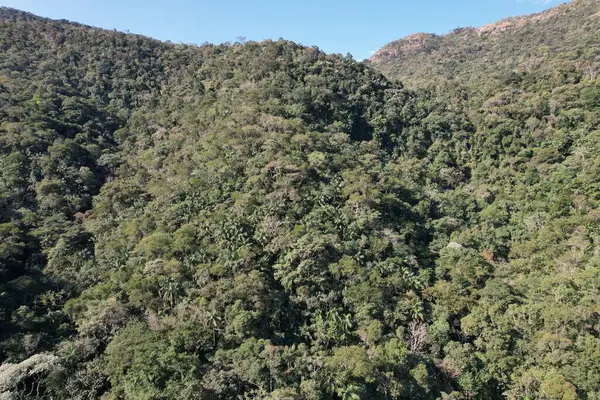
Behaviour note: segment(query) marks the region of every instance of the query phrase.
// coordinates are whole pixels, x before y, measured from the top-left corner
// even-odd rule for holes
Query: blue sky
[[[565,1],[556,0],[304,0],[76,0],[0,0],[0,5],[26,10],[42,16],[59,19],[66,19],[104,28],[131,32],[179,43],[194,43],[235,41],[237,37],[243,36],[250,40],[277,39],[281,37],[311,46],[315,45],[327,52],[345,54],[349,52],[357,59],[368,58],[372,52],[389,42],[415,32],[444,33],[458,27],[484,25],[505,17],[541,11]]]

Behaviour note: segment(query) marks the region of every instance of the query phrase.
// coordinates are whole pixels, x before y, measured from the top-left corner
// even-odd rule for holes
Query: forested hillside
[[[418,33],[388,44],[372,56],[370,62],[379,70],[412,86],[438,85],[442,82],[460,82],[476,93],[489,89],[489,81],[499,85],[504,81],[515,80],[519,77],[544,76],[550,83],[573,82],[584,79],[593,80],[600,74],[599,48],[600,44],[600,5],[598,0],[574,0],[541,13],[505,19],[483,27],[458,28],[446,35]]]
[[[435,309],[447,309],[452,328],[460,332],[461,343],[478,366],[474,382],[497,385],[497,393],[505,397],[537,399],[580,398],[594,399],[600,396],[596,382],[600,364],[598,274],[600,270],[599,226],[600,104],[600,4],[597,0],[576,0],[539,14],[509,19],[481,28],[462,28],[444,36],[419,34],[391,43],[374,55],[369,64],[392,79],[400,79],[423,98],[430,98],[443,105],[424,119],[424,123],[434,117],[437,129],[449,131],[450,144],[460,140],[446,113],[463,113],[472,127],[467,148],[468,158],[437,171],[453,171],[459,182],[445,195],[462,197],[457,203],[467,210],[464,191],[487,204],[471,211],[451,233],[452,240],[477,249],[492,265],[474,293],[476,300],[471,304],[462,302],[465,297],[442,280],[433,284]],[[428,156],[431,163],[447,162],[443,152],[437,157]],[[458,174],[467,167],[470,174]]]
[[[580,0],[499,32],[465,30],[435,39],[435,52],[415,45],[404,57],[390,55],[364,63],[283,40],[195,46],[160,42],[148,38],[42,18],[0,7],[0,399],[488,399],[600,399],[600,98],[599,57],[600,7],[596,1]],[[479,39],[487,62],[458,43],[476,46]],[[543,60],[526,68],[533,55]]]

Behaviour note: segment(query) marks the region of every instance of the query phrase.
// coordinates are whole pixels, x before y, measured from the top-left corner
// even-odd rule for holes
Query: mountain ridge
[[[550,73],[553,61],[562,58],[577,57],[580,62],[587,61],[597,69],[600,64],[594,53],[589,51],[585,54],[569,56],[584,46],[588,46],[597,41],[600,20],[596,16],[600,11],[600,3],[595,0],[575,0],[554,7],[540,13],[508,18],[479,28],[459,28],[449,33],[442,35],[419,33],[389,43],[376,52],[368,61],[377,69],[392,77],[413,85],[413,77],[436,79],[457,78],[468,81],[467,76],[461,76],[463,70],[472,64],[477,64],[477,69],[492,73],[494,69],[508,72],[514,69],[535,68],[542,71],[545,63]],[[566,30],[567,36],[559,38],[560,25],[569,24],[573,27]],[[532,51],[521,43],[526,42],[534,37],[537,43],[529,43]]]

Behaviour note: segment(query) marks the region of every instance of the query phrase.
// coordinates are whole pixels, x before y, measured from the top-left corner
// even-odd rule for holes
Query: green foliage
[[[590,0],[579,0],[541,15],[514,21],[508,32],[463,29],[446,36],[415,36],[387,47],[389,58],[363,63],[282,40],[201,46],[179,45],[42,18],[4,8],[0,9],[0,224],[0,362],[13,372],[44,355],[57,367],[33,372],[0,391],[31,390],[30,398],[117,399],[275,399],[596,398],[600,392],[600,330],[599,311],[600,129],[597,66],[598,5]],[[373,68],[406,81],[413,89],[387,79]],[[561,26],[560,38],[547,26]]]
[[[197,375],[198,359],[196,355],[186,353],[184,348],[178,345],[177,341],[170,343],[159,333],[150,331],[144,323],[132,323],[119,332],[106,348],[106,371],[109,371],[109,379],[112,389],[111,397],[118,398],[141,399],[156,399],[173,398],[191,392]]]
[[[588,299],[598,286],[590,276],[598,273],[597,243],[598,178],[592,176],[598,157],[598,60],[593,49],[598,47],[599,11],[597,1],[577,0],[539,14],[505,20],[482,28],[463,28],[444,36],[414,35],[388,45],[372,58],[370,65],[419,92],[419,98],[436,111],[423,120],[437,132],[450,131],[446,139],[436,139],[445,147],[440,154],[435,139],[420,156],[433,163],[434,180],[447,185],[433,193],[442,213],[436,216],[436,282],[426,289],[433,306],[434,324],[428,330],[437,343],[431,348],[442,358],[441,369],[456,382],[464,395],[498,398],[597,398],[599,386],[589,385],[583,375],[597,375],[594,368],[573,366],[576,361],[589,365],[596,356],[593,349],[598,333],[597,310]],[[444,129],[444,119],[432,117],[452,111],[467,120]],[[584,342],[593,347],[584,352],[580,346]]]

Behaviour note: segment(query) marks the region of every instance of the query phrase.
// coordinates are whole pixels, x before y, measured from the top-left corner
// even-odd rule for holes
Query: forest
[[[446,35],[416,34],[387,45],[369,60],[357,62],[349,55],[330,54],[285,40],[194,45],[178,44],[41,17],[0,6],[0,399],[155,400],[182,399],[341,400],[444,399],[600,400],[600,1],[576,0],[539,14],[504,20],[484,28],[459,28]]]

